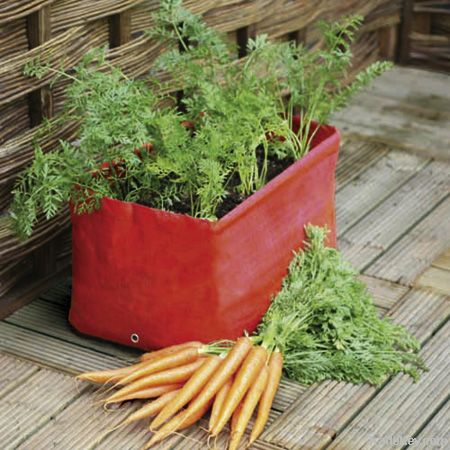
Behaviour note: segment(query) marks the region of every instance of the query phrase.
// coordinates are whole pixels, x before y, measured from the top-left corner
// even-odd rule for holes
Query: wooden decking
[[[379,312],[409,329],[422,343],[422,355],[430,370],[415,385],[407,376],[397,376],[378,387],[329,381],[308,388],[287,380],[283,381],[272,410],[270,425],[254,448],[271,450],[294,449],[386,449],[391,448],[450,449],[450,131],[450,77],[408,69],[396,69],[379,80],[347,109],[336,115],[335,120],[345,132],[337,173],[337,215],[340,247],[351,262],[362,271],[364,280],[373,294]],[[66,320],[70,296],[70,282],[66,281],[0,323],[0,449],[38,450],[139,449],[148,438],[145,423],[138,423],[104,437],[104,432],[118,423],[137,406],[124,405],[114,412],[106,412],[94,402],[100,397],[91,386],[76,383],[72,375],[85,370],[118,366],[137,357],[134,351],[109,343],[80,336],[71,329]],[[194,426],[182,435],[174,435],[158,448],[195,449],[208,448],[205,433],[201,426]],[[224,436],[209,445],[225,448],[226,440]]]

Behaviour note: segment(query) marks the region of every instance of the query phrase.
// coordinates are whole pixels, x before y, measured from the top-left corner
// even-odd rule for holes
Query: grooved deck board
[[[141,352],[131,349],[109,342],[78,334],[70,325],[67,318],[68,312],[68,306],[58,302],[51,302],[40,299],[38,299],[17,311],[4,320],[7,323],[14,324],[33,331],[84,347],[126,360],[134,360]]]
[[[80,395],[72,377],[45,369],[41,369],[30,377],[20,387],[13,390],[3,397],[0,403],[0,426],[1,446],[2,450],[15,449],[21,442],[47,422],[56,414]]]
[[[450,400],[449,398],[440,410],[419,433],[415,437],[415,442],[407,448],[419,450],[423,449],[432,450],[447,448],[450,443]]]
[[[392,308],[399,299],[409,291],[407,287],[384,280],[365,275],[360,275],[360,279],[365,283],[369,292],[373,297],[375,305],[379,308],[387,311]]]
[[[410,68],[406,68],[397,66],[386,72],[372,83],[366,90],[368,92],[377,93],[389,98],[395,98],[399,100],[407,100],[412,103],[416,103],[420,107],[433,108],[439,101],[439,109],[443,109],[450,113],[450,92],[448,88],[449,78],[447,74],[426,70]]]
[[[286,378],[281,378],[279,389],[275,397],[272,407],[275,411],[283,412],[289,407],[298,396],[306,390],[306,386],[304,386],[294,381],[292,381]]]
[[[417,153],[429,157],[435,157],[449,160],[450,132],[448,125],[450,118],[450,109],[448,95],[450,79],[450,75],[422,71],[412,74],[409,68],[396,67],[384,74],[372,83],[370,87],[359,94],[355,98],[345,109],[334,114],[331,121],[343,132],[344,136],[357,137],[366,140],[372,140]]]
[[[344,234],[339,240],[339,246],[348,261],[361,270],[365,268],[405,234],[418,222],[425,217],[448,195],[450,182],[448,175],[448,164],[441,162],[433,161],[419,172],[411,179],[405,183],[389,197]]]
[[[284,448],[274,444],[269,443],[262,441],[257,441],[252,445],[251,449],[254,450],[284,450]],[[244,447],[240,447],[240,450],[246,448]]]
[[[367,274],[392,281],[398,283],[409,285],[415,280],[417,276],[423,272],[444,249],[450,247],[450,195],[441,203],[426,217],[407,233],[366,270]]]
[[[94,370],[117,367],[123,365],[123,361],[113,357],[73,344],[13,325],[4,322],[0,322],[0,351],[13,355],[72,374],[76,374],[83,371]]]
[[[98,446],[95,447],[96,450],[110,450],[114,449],[127,450],[139,450],[148,442],[151,437],[148,427],[149,421],[144,420],[128,426],[120,432],[114,433],[99,442]],[[184,447],[186,450],[192,448],[187,445],[189,442],[189,435],[194,432],[194,431],[198,425],[194,425],[188,429],[180,432],[179,434],[175,434],[167,438],[163,441],[151,447],[151,449],[160,450],[165,450],[174,449],[177,443],[183,441],[185,446]]]
[[[442,293],[446,293],[450,292],[450,271],[445,270],[432,266],[423,273],[418,279],[415,284],[421,287],[428,287]]]
[[[171,447],[174,450],[185,450],[189,444],[189,450],[203,450],[208,448],[208,435],[206,431],[208,426],[208,423],[205,419],[199,427],[193,427],[189,434],[186,435],[186,439],[178,442],[175,446]],[[221,433],[215,440],[211,440],[210,445],[216,449],[224,449],[228,448],[230,432],[228,424]],[[244,450],[249,434],[249,430],[253,426],[254,420],[253,417],[249,422],[247,431],[242,438],[239,448],[240,450]],[[271,409],[268,421],[268,427],[282,413],[272,410]],[[265,442],[260,442],[261,448],[268,448],[264,446]]]
[[[450,322],[448,322],[430,341],[420,353],[429,369],[415,385],[411,379],[403,375],[397,376],[385,386],[382,390],[346,428],[335,440],[329,448],[337,450],[346,450],[351,447],[369,449],[377,449],[387,445],[387,441],[382,440],[402,436],[413,437],[430,416],[440,407],[443,399],[450,397],[450,348],[448,344],[450,336]],[[393,447],[400,449],[404,446],[400,444]]]
[[[439,256],[432,264],[435,267],[450,271],[450,248],[447,249],[447,250],[440,255]]]
[[[336,193],[336,206],[337,226],[338,234],[342,235],[363,216],[373,209],[384,200],[406,181],[422,168],[429,160],[412,155],[399,151],[392,151],[384,156]]]
[[[10,391],[19,386],[28,378],[38,371],[38,367],[28,362],[0,353],[0,403],[2,398],[2,397],[9,393]]]
[[[369,167],[389,152],[388,148],[386,146],[375,143],[360,141],[348,140],[344,139],[341,145],[336,171],[336,182],[338,191],[344,187],[349,182],[364,172]]]
[[[98,401],[101,397],[95,394],[92,388],[88,388],[88,391],[74,401],[37,432],[24,441],[18,448],[22,450],[35,449],[48,449],[52,448],[70,450],[87,450],[95,447],[97,439],[109,429],[117,425],[133,411],[137,406],[137,402],[132,407],[124,406],[113,412],[105,412],[101,405],[95,405],[94,402]],[[127,433],[128,427],[114,434],[121,437],[121,449],[125,448],[124,446],[128,440],[133,441],[132,437],[134,433],[130,433],[129,438]]]
[[[144,420],[126,427],[120,431],[107,436],[102,439],[103,432],[116,425],[143,403],[125,404],[114,412],[105,413],[102,408],[93,403],[102,398],[90,387],[88,391],[76,400],[39,431],[27,440],[19,448],[23,450],[36,449],[57,448],[75,450],[86,450],[94,448],[93,443],[96,443],[95,448],[105,450],[114,448],[127,449],[140,449],[151,436],[146,428],[149,421]],[[283,379],[271,414],[271,422],[295,400],[305,388],[296,383]],[[194,448],[203,448],[205,433],[194,426],[182,433]],[[154,448],[171,448],[180,441],[180,449],[186,449],[186,442],[181,435],[175,435]],[[74,432],[64,432],[71,426]]]
[[[102,397],[90,388],[72,403],[20,446],[20,450],[54,448],[72,450],[88,450],[92,448],[108,450],[117,448],[124,449],[140,449],[151,436],[147,428],[149,420],[144,420],[130,425],[108,436],[104,436],[105,431],[117,425],[127,416],[144,402],[126,403],[113,412],[106,413],[101,406],[93,404]],[[188,441],[192,447],[202,449],[206,441],[206,433],[197,426],[193,426],[181,435],[175,435],[154,448],[174,448],[175,443],[180,443],[178,448],[185,449]],[[270,422],[280,415],[298,396],[304,389],[298,384],[284,379],[280,386],[274,408],[271,412]],[[208,422],[204,421],[205,427]]]
[[[306,390],[263,434],[262,440],[290,449],[308,448],[313,449],[321,449],[328,445],[337,434],[343,430],[346,424],[377,392],[377,388],[367,385],[353,385],[348,383],[333,381],[325,381]],[[425,290],[412,290],[400,300],[389,314],[395,322],[406,326],[422,343],[429,339],[433,333],[450,315],[450,298]]]

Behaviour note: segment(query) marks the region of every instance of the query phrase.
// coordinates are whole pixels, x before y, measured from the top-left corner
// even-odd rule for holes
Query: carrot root
[[[197,422],[208,410],[212,404],[212,399],[204,405],[195,414],[189,415],[188,413],[188,409],[183,410],[173,417],[160,428],[153,436],[144,447],[144,449],[147,449],[156,443],[159,442],[177,431],[185,429]]]
[[[231,418],[230,428],[232,436],[236,429],[238,423],[239,417],[241,413],[243,405],[243,402],[241,402],[237,407],[233,413],[233,414]]]
[[[219,415],[232,384],[232,380],[230,379],[224,384],[217,394],[214,401],[210,417],[209,426],[209,432],[213,429],[217,422]]]
[[[278,351],[274,351],[270,357],[268,367],[268,379],[266,387],[262,395],[259,403],[257,416],[252,430],[250,435],[249,444],[250,445],[260,436],[266,424],[269,417],[269,413],[276,393],[279,385],[282,373],[283,361],[282,354]]]
[[[162,385],[183,383],[188,380],[197,369],[205,362],[204,357],[188,364],[163,371],[157,373],[153,373],[134,382],[124,387],[109,397],[106,402],[118,401],[122,398],[136,392],[153,387]]]
[[[221,411],[220,416],[215,426],[210,432],[214,436],[218,435],[231,417],[234,411],[243,398],[246,393],[257,377],[267,360],[267,351],[264,347],[256,346],[250,352],[247,356],[238,372],[226,399]]]
[[[147,361],[151,360],[172,354],[184,349],[189,348],[195,348],[199,349],[204,345],[198,341],[192,341],[181,344],[175,345],[158,350],[152,352],[148,352],[141,355],[140,360],[143,361]]]
[[[155,430],[171,417],[175,415],[179,411],[201,391],[204,385],[211,377],[221,362],[220,358],[216,356],[212,356],[203,363],[186,383],[175,398],[168,404],[163,409],[153,421],[150,427],[151,430]]]
[[[171,434],[175,432],[181,425],[186,416],[186,410],[184,410],[167,422],[157,431],[143,448],[143,449],[147,449],[158,442],[159,442],[167,437]]]
[[[130,366],[123,367],[115,369],[111,369],[81,373],[75,377],[77,380],[86,381],[94,383],[106,383],[114,381],[119,378],[126,376],[133,372],[133,371],[142,367],[144,363],[138,363]]]
[[[248,447],[260,436],[267,422],[269,414],[282,374],[283,359],[280,351],[274,351],[269,357],[266,347],[254,344],[250,337],[240,337],[225,356],[212,356],[207,354],[223,351],[220,347],[208,346],[196,341],[184,343],[142,355],[139,363],[122,368],[82,373],[75,378],[78,380],[104,384],[107,392],[121,385],[119,390],[102,401],[105,409],[109,404],[138,399],[154,399],[135,411],[115,426],[107,430],[103,437],[116,430],[139,420],[152,417],[149,427],[151,431],[157,430],[143,448],[146,449],[179,430],[183,430],[196,422],[212,407],[209,425],[209,439],[216,438],[231,418],[231,433],[228,450],[237,450],[253,413],[259,403],[257,416],[250,434]]]
[[[232,348],[222,362],[204,388],[198,395],[189,405],[187,411],[187,417],[194,416],[210,402],[221,388],[233,375],[254,345],[249,337],[240,337]]]
[[[157,414],[163,409],[165,405],[171,401],[177,394],[180,390],[174,390],[165,393],[155,400],[149,402],[126,418],[123,422],[124,425],[127,425],[136,421],[155,416]]]
[[[268,379],[268,370],[267,366],[264,366],[253,384],[248,391],[237,410],[236,417],[233,413],[231,431],[231,438],[229,446],[229,450],[237,450],[240,442],[252,415],[266,387]]]
[[[142,362],[143,366],[120,380],[121,385],[127,384],[152,374],[184,365],[192,362],[196,360],[200,357],[200,350],[197,348],[190,347],[172,354],[169,354],[159,359],[151,360]]]
[[[182,387],[182,384],[170,384],[152,387],[145,389],[140,390],[132,393],[117,397],[114,399],[106,399],[104,402],[105,405],[132,400],[157,398],[167,393],[178,390]]]

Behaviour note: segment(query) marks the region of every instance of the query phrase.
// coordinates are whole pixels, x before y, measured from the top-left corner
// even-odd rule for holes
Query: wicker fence
[[[400,61],[404,64],[410,64],[424,66],[443,71],[450,71],[450,0],[406,0],[404,8],[403,32],[402,45],[400,51]]]
[[[10,229],[8,207],[11,200],[11,189],[18,174],[33,158],[34,146],[37,142],[45,152],[56,148],[60,139],[71,139],[76,135],[77,123],[65,123],[48,131],[42,122],[45,117],[55,122],[64,101],[64,81],[49,88],[49,78],[37,79],[23,75],[25,64],[40,55],[55,68],[73,66],[89,48],[108,45],[108,58],[132,76],[143,76],[150,68],[155,57],[162,51],[161,47],[144,35],[142,31],[152,27],[151,12],[158,8],[158,0],[6,0],[0,4],[0,316],[26,302],[67,269],[70,261],[70,247],[69,220],[67,212],[48,222],[40,220],[31,239],[25,242],[19,242]],[[334,19],[347,13],[358,13],[366,16],[364,26],[354,48],[357,69],[381,57],[392,59],[395,53],[398,31],[403,5],[402,0],[264,0],[189,0],[184,3],[192,11],[203,15],[207,23],[226,33],[244,49],[247,38],[257,33],[266,33],[274,39],[292,39],[314,45],[317,36],[313,24],[320,18]]]

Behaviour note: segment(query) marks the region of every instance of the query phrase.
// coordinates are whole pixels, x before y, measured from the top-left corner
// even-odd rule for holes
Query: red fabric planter
[[[310,152],[218,221],[214,222],[159,210],[136,204],[105,198],[100,209],[91,214],[72,215],[73,235],[73,280],[72,301],[69,319],[72,325],[81,332],[142,349],[152,349],[192,340],[209,341],[217,339],[235,339],[245,331],[252,332],[269,306],[271,297],[279,290],[294,250],[299,249],[304,239],[304,224],[328,225],[330,230],[329,245],[335,246],[335,169],[339,145],[339,134],[334,127],[322,126],[316,135]]]

